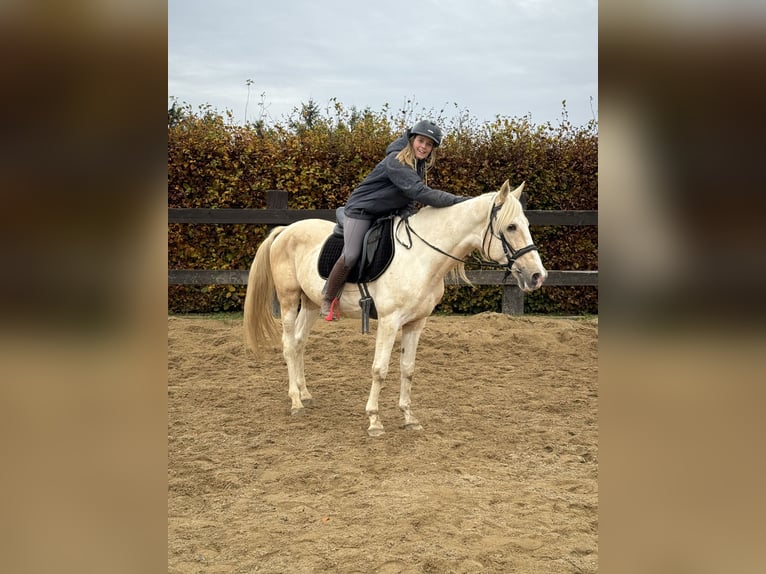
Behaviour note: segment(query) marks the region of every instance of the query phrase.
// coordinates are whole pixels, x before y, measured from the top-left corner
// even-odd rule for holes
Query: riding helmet
[[[410,133],[424,136],[433,140],[436,148],[441,144],[443,136],[442,130],[434,123],[428,120],[422,120],[418,122],[411,128]]]

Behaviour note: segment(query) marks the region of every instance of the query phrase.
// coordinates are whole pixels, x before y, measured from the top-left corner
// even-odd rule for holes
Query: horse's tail
[[[250,269],[244,305],[244,326],[246,343],[255,354],[269,341],[278,341],[279,335],[279,322],[273,314],[274,283],[270,261],[270,251],[275,238],[285,229],[284,225],[273,229],[258,249]]]

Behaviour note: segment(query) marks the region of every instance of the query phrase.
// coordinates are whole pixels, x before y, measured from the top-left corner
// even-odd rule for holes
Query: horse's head
[[[506,180],[496,195],[490,215],[490,219],[483,245],[483,252],[488,259],[504,266],[514,278],[522,291],[529,292],[541,287],[547,276],[536,247],[533,242],[529,228],[529,222],[524,214],[520,199],[524,186],[524,182],[512,191],[508,180]]]

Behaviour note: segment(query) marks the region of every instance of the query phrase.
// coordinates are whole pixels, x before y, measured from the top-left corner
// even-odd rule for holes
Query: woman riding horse
[[[366,178],[350,195],[345,206],[344,239],[344,248],[328,277],[321,307],[321,315],[328,321],[338,319],[338,297],[343,289],[348,275],[360,257],[365,234],[375,220],[397,212],[401,214],[414,211],[417,203],[438,207],[447,207],[471,198],[431,188],[427,186],[427,172],[435,163],[435,150],[442,142],[442,131],[435,123],[421,119],[387,147],[385,159],[378,163]]]

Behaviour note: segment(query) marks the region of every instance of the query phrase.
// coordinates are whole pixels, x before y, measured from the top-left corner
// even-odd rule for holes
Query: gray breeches
[[[345,265],[352,268],[358,260],[362,251],[364,236],[371,226],[372,220],[357,219],[346,216],[344,222],[344,242],[343,255],[345,258]]]

